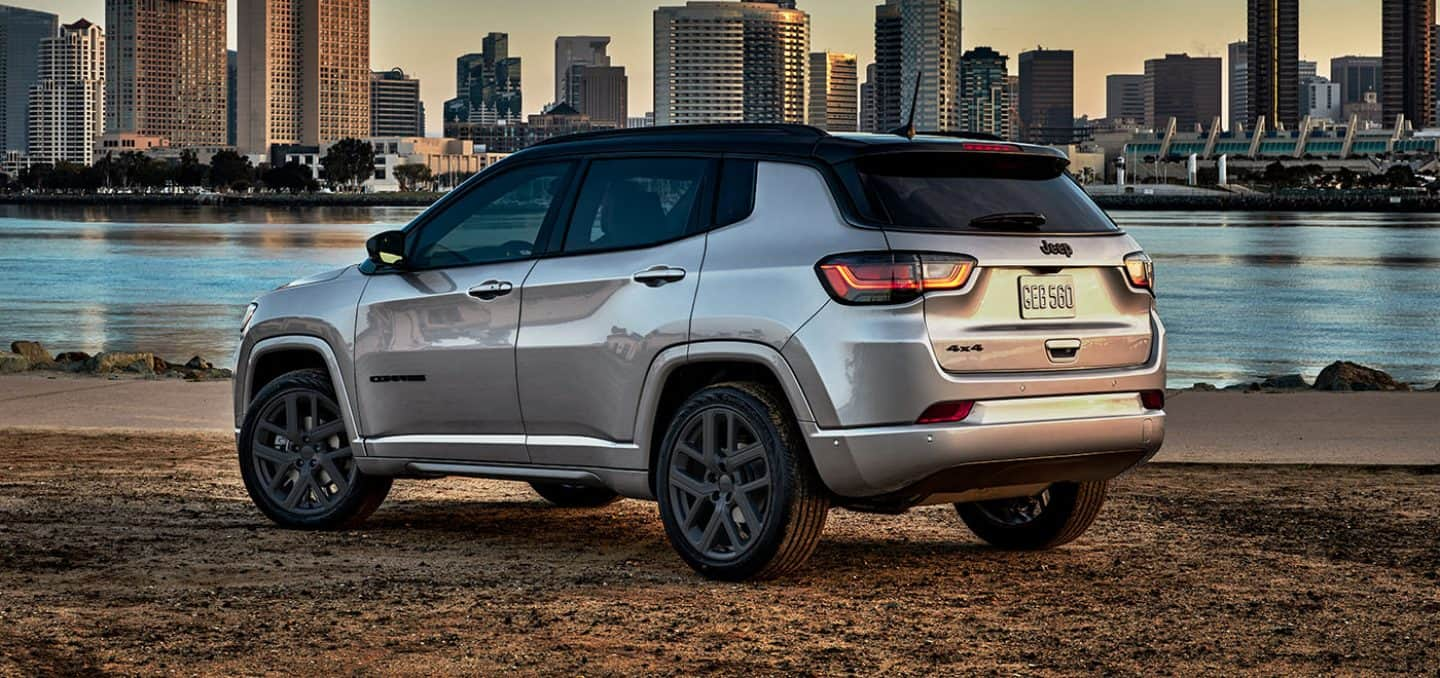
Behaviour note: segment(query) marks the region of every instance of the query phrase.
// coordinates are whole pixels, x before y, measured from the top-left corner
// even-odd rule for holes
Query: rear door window
[[[935,152],[931,153],[898,153],[857,159],[853,167],[864,195],[856,197],[856,204],[867,205],[875,217],[896,228],[969,232],[1058,233],[1100,233],[1120,230],[1066,172],[1064,160],[1055,157],[1024,154]]]
[[[659,158],[597,160],[591,163],[578,197],[564,244],[566,253],[604,251],[642,247],[678,239],[692,231],[703,209],[708,209],[705,194],[714,161],[707,159]]]

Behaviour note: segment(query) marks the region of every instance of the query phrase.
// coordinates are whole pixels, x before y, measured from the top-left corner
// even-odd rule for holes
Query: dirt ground
[[[225,435],[0,433],[0,674],[33,675],[92,672],[163,674],[339,673],[704,674],[1159,674],[1431,673],[1440,663],[1440,477],[1420,470],[1152,466],[1118,482],[1097,526],[1077,544],[1049,554],[1002,554],[975,541],[947,508],[926,508],[898,518],[834,512],[809,570],[791,580],[754,585],[713,584],[696,578],[670,551],[652,504],[630,501],[592,512],[549,508],[523,486],[468,480],[401,483],[364,531],[313,535],[274,529],[247,503]]]

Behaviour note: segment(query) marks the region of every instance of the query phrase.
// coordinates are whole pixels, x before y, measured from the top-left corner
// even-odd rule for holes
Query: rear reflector
[[[886,252],[835,256],[820,262],[817,268],[824,286],[836,300],[848,304],[896,304],[909,302],[930,291],[959,290],[967,284],[977,262],[970,258],[943,254],[892,253]]]
[[[1141,401],[1144,408],[1148,410],[1163,410],[1165,406],[1165,392],[1162,390],[1150,390],[1141,392]]]
[[[920,416],[916,423],[921,425],[960,422],[967,418],[972,412],[974,405],[974,401],[955,401],[938,403],[931,406]]]

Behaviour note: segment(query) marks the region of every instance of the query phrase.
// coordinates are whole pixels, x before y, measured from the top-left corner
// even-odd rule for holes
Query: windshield
[[[1109,218],[1065,172],[1065,160],[1048,156],[940,152],[936,153],[900,153],[858,159],[854,167],[866,199],[855,202],[869,206],[875,217],[898,228],[982,232],[1053,233],[1105,233],[1119,230]]]

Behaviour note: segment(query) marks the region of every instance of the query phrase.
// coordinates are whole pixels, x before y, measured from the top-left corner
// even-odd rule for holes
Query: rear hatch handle
[[[1081,339],[1053,339],[1046,341],[1045,346],[1050,362],[1058,364],[1067,364],[1077,362],[1078,354],[1082,346]]]

